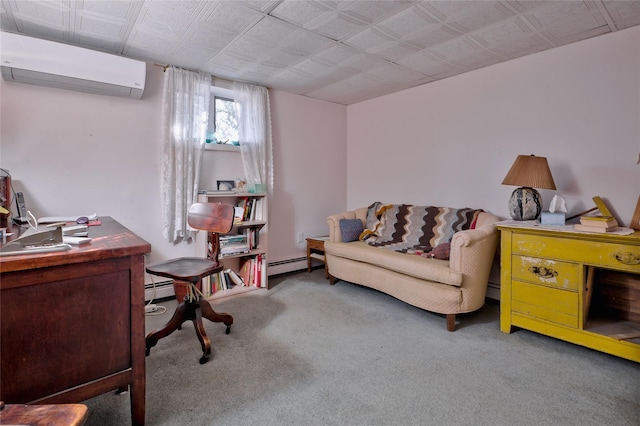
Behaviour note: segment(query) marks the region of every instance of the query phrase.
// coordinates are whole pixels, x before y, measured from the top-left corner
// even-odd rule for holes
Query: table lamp
[[[555,190],[556,187],[548,165],[546,157],[539,157],[532,155],[518,155],[511,168],[502,182],[503,185],[512,185],[520,187],[513,191],[509,201],[509,209],[511,217],[515,220],[521,221],[537,219],[542,210],[542,200],[538,191],[534,188]]]

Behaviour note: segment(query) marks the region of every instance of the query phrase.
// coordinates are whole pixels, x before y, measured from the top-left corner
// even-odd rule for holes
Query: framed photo
[[[217,180],[217,190],[220,191],[232,191],[235,187],[235,181],[233,180]]]
[[[629,227],[638,230],[640,230],[640,197],[639,195],[638,199],[632,219]]]

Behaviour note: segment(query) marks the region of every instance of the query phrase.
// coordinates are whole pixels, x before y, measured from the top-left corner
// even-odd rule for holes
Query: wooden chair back
[[[188,212],[188,224],[193,228],[213,233],[209,239],[211,242],[211,248],[208,254],[208,258],[217,262],[218,260],[220,244],[219,241],[219,233],[229,233],[233,227],[234,213],[234,206],[228,204],[214,203],[195,203],[190,208]]]
[[[193,228],[210,232],[219,233],[227,233],[231,231],[233,225],[234,211],[234,207],[228,204],[212,203],[194,203],[188,211],[188,224]]]

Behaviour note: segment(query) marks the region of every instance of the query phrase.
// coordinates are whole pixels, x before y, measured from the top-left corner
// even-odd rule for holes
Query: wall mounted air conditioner
[[[145,85],[146,63],[135,60],[92,50],[11,33],[1,32],[0,37],[0,65],[2,76],[5,80],[72,90],[90,93],[141,99]]]

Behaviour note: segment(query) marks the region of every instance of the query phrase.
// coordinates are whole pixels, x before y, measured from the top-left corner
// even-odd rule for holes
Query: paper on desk
[[[96,220],[98,216],[95,212],[94,214],[88,215],[67,216],[65,217],[62,216],[58,217],[43,217],[38,219],[38,223],[45,223],[68,222],[74,222],[80,217],[86,217],[90,220]]]

